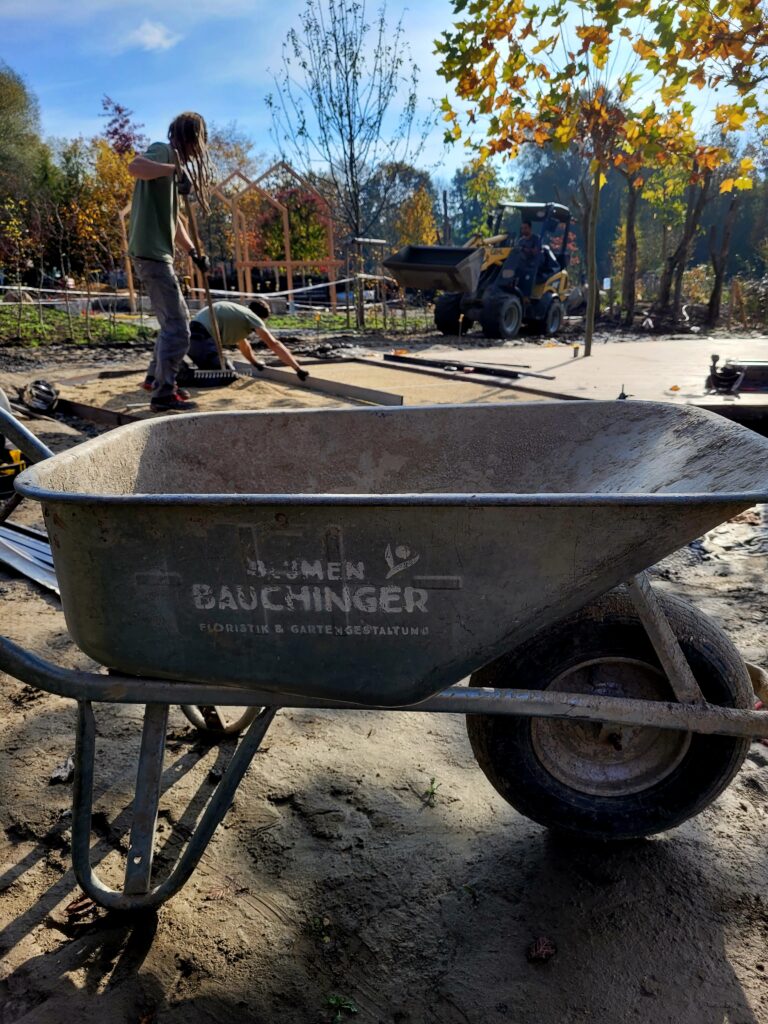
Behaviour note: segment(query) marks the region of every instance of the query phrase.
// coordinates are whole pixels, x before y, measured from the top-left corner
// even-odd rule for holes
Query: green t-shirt
[[[150,181],[136,180],[131,207],[129,230],[129,252],[131,256],[173,263],[174,242],[178,212],[178,195],[174,175],[160,177]],[[154,142],[143,156],[155,162],[173,164],[175,159],[172,148],[168,143]]]
[[[223,347],[234,347],[240,341],[246,338],[253,331],[265,326],[263,320],[246,307],[229,301],[218,301],[213,304]],[[194,317],[194,321],[200,323],[212,335],[210,311],[206,306]]]

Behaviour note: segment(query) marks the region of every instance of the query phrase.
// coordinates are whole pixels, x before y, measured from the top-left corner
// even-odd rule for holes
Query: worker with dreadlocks
[[[129,173],[136,179],[130,214],[129,249],[139,278],[150,300],[160,328],[147,376],[152,388],[151,409],[158,411],[195,408],[188,395],[177,387],[176,376],[190,343],[189,314],[173,266],[175,246],[179,246],[205,274],[210,269],[207,257],[198,253],[178,216],[179,195],[189,195],[193,188],[202,210],[207,211],[211,180],[211,173],[207,147],[207,130],[203,116],[187,111],[174,119],[168,130],[168,143],[154,142],[143,155],[135,157],[128,166]],[[178,175],[176,157],[182,170]]]

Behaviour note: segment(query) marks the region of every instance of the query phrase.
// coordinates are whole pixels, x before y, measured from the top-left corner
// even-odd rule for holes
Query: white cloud
[[[160,22],[151,21],[147,19],[143,21],[139,27],[128,33],[122,38],[115,41],[115,49],[119,51],[136,48],[148,51],[168,50],[177,44],[183,36],[171,32],[169,28]]]

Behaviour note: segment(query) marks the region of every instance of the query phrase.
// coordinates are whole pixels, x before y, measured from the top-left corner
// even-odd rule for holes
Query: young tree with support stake
[[[380,173],[383,165],[414,164],[423,146],[428,124],[420,124],[417,112],[418,68],[411,58],[401,20],[389,25],[384,4],[371,25],[367,20],[365,0],[307,0],[299,17],[300,27],[289,32],[283,51],[282,69],[275,77],[276,93],[266,99],[273,115],[275,139],[287,158],[309,176],[321,174],[326,181],[338,216],[355,238],[374,232],[381,217],[387,212],[397,191],[397,177]]]

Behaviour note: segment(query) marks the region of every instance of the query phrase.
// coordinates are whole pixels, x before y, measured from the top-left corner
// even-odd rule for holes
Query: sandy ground
[[[0,693],[0,1024],[58,1024],[66,1020],[97,1024],[189,1024],[246,1022],[300,1024],[355,1020],[365,1024],[615,1024],[626,1021],[654,1024],[763,1024],[768,1021],[766,812],[768,808],[768,747],[756,743],[732,787],[700,817],[661,837],[612,847],[559,838],[519,816],[497,796],[475,765],[461,718],[393,713],[281,712],[239,790],[233,807],[188,885],[156,914],[68,917],[64,909],[79,894],[69,863],[71,786],[48,784],[52,772],[73,752],[74,705],[3,677]],[[746,657],[762,663],[768,657],[768,529],[758,514],[715,531],[657,567],[658,585],[687,597],[725,626]],[[126,841],[140,720],[139,709],[107,705],[96,710],[99,736],[93,861],[108,880],[117,883]],[[167,867],[232,753],[233,745],[206,746],[173,708],[161,801],[158,855],[160,869]],[[68,637],[58,601],[29,583],[0,572],[4,634],[62,665],[89,666]],[[83,437],[71,427],[43,421],[35,430],[58,451]],[[557,948],[548,963],[529,963],[525,951],[542,936]],[[3,386],[38,373],[40,363],[0,376]],[[34,523],[35,508],[19,514]]]

